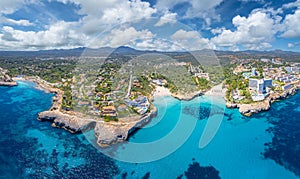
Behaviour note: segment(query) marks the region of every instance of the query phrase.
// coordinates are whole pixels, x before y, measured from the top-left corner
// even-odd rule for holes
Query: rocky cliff
[[[131,133],[139,128],[140,128],[147,124],[151,119],[157,115],[157,110],[155,107],[150,113],[143,117],[135,121],[127,122],[111,122],[107,123],[103,122],[97,122],[96,124],[95,131],[95,135],[97,139],[97,142],[99,146],[106,146],[119,142],[126,140]]]
[[[0,86],[16,86],[17,84],[16,82],[12,80],[12,79],[7,73],[8,71],[2,68],[0,68]]]
[[[57,111],[45,111],[38,114],[38,120],[43,121],[48,121],[52,122],[52,126],[55,127],[62,128],[73,133],[78,133],[83,131],[90,127],[94,121],[92,120],[87,119],[83,118],[73,115],[65,114],[61,112]]]
[[[274,93],[269,95],[266,99],[262,101],[249,104],[239,104],[231,103],[227,102],[226,105],[227,107],[232,108],[236,107],[239,108],[239,112],[244,115],[247,116],[249,116],[253,114],[253,113],[257,113],[261,111],[265,111],[270,109],[270,104],[276,101],[284,99],[296,93],[299,87],[297,86],[295,86],[290,89],[279,93]]]

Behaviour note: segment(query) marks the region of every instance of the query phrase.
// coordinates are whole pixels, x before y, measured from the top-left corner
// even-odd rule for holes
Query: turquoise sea
[[[300,92],[284,101],[274,103],[269,111],[264,112],[248,117],[242,117],[236,109],[225,109],[223,101],[205,96],[199,97],[191,101],[179,101],[171,97],[158,97],[154,102],[158,110],[158,115],[148,125],[134,133],[127,142],[101,152],[97,149],[87,140],[86,136],[91,139],[92,131],[82,134],[75,135],[61,129],[52,128],[50,123],[36,121],[37,113],[47,109],[51,106],[51,99],[53,95],[34,88],[34,83],[20,81],[18,87],[0,87],[0,121],[1,125],[0,134],[0,178],[219,178],[232,179],[239,178],[243,179],[248,178],[286,178],[291,179],[300,177]],[[208,116],[222,115],[214,112],[222,109],[226,110],[221,118],[220,127],[214,137],[208,145],[202,148],[199,147],[199,142],[208,122],[219,123]],[[146,148],[133,148],[137,144],[147,144]],[[131,160],[131,163],[115,159]],[[147,160],[148,162],[142,163],[138,160]],[[162,158],[161,153],[167,153]],[[103,152],[110,155],[107,157]],[[164,142],[155,143],[160,140]]]

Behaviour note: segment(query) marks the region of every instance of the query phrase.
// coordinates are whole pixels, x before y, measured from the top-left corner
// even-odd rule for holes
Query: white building
[[[202,78],[204,78],[209,81],[209,73],[195,73],[195,77]]]
[[[251,73],[252,76],[257,76],[256,68],[252,68],[252,73],[251,71],[252,75]]]
[[[291,84],[286,84],[288,85],[284,85],[282,88],[283,90],[287,90],[291,88]]]
[[[270,88],[274,85],[272,85],[273,81],[272,79],[256,79],[250,78],[249,81],[249,87],[252,91],[253,90],[257,91],[257,93],[262,94],[266,92],[266,88]]]
[[[263,58],[259,59],[263,62],[267,62],[266,63],[270,62],[270,59]]]

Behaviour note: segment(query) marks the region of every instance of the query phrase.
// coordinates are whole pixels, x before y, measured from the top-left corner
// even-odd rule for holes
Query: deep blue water
[[[103,154],[87,141],[86,136],[92,137],[92,132],[74,135],[61,129],[52,128],[50,123],[36,121],[37,113],[47,109],[51,106],[51,99],[53,95],[35,89],[33,83],[19,82],[19,86],[11,88],[7,87],[0,87],[0,121],[1,125],[0,134],[0,178],[137,178],[244,178],[299,178],[300,174],[300,93],[281,102],[274,103],[269,111],[257,114],[249,118],[241,116],[236,109],[226,109],[219,130],[211,142],[204,148],[199,149],[199,141],[208,120],[208,115],[223,108],[223,102],[217,101],[208,97],[200,97],[188,102],[181,102],[169,96],[154,100],[159,112],[147,127],[137,131],[130,138],[128,143],[121,144],[114,148],[108,149],[111,156],[121,159],[130,155],[133,159],[154,157],[172,147],[172,144],[182,140],[181,145],[164,158],[146,163],[130,163],[113,159]],[[169,135],[172,138],[157,147],[153,143],[154,152],[148,148],[141,148],[132,155],[132,143],[142,144],[157,141]]]
[[[52,94],[46,93],[35,89],[33,83],[19,82],[19,86],[14,88],[4,87],[0,87],[0,121],[1,125],[0,136],[0,178],[53,178],[110,178],[117,174],[119,171],[113,160],[102,154],[86,141],[84,135],[73,135],[61,129],[52,128],[50,123],[36,121],[38,112],[49,109],[51,105]]]

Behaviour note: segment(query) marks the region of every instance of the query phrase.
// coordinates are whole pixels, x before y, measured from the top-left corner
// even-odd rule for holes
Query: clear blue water
[[[52,94],[46,93],[35,89],[33,83],[19,82],[19,86],[11,88],[7,87],[0,87],[0,121],[1,125],[0,134],[0,178],[40,178],[44,177],[53,178],[159,178],[257,178],[299,178],[300,174],[300,109],[300,97],[299,93],[282,102],[274,103],[269,111],[257,114],[249,118],[241,116],[236,109],[226,109],[221,125],[215,137],[206,147],[199,149],[199,142],[207,121],[207,117],[212,109],[218,107],[222,108],[222,103],[206,97],[200,97],[188,102],[182,102],[170,97],[154,100],[159,112],[147,127],[137,131],[130,137],[129,142],[119,145],[114,151],[114,157],[122,156],[130,147],[130,143],[142,143],[153,142],[171,134],[174,141],[184,139],[184,135],[188,136],[181,146],[169,155],[159,160],[145,163],[131,163],[115,160],[101,153],[88,142],[83,134],[74,135],[61,129],[52,128],[49,122],[40,122],[36,120],[38,112],[48,109],[51,105]],[[171,146],[167,145],[156,151],[159,153]],[[172,132],[176,127],[183,132]],[[145,149],[145,156],[151,155]],[[190,134],[188,129],[193,129]]]
[[[19,81],[19,86],[11,88],[7,87],[0,87],[0,121],[1,125],[0,134],[0,178],[10,179],[21,178],[111,178],[120,172],[114,161],[102,154],[86,141],[84,135],[73,135],[61,129],[53,128],[49,122],[39,122],[37,119],[38,112],[49,109],[51,105],[51,99],[53,95],[34,88],[34,83],[23,82]]]

